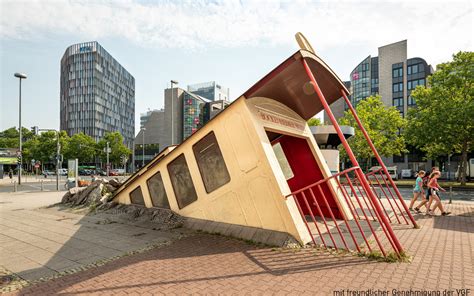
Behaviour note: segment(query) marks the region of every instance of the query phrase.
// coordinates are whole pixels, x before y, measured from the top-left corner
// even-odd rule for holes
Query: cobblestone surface
[[[414,257],[411,263],[390,263],[378,262],[350,255],[336,256],[326,252],[309,249],[292,250],[288,249],[259,248],[241,241],[220,236],[201,234],[181,239],[168,246],[119,259],[102,266],[28,287],[16,293],[22,295],[140,295],[223,294],[239,294],[262,295],[266,294],[331,295],[348,295],[345,289],[356,290],[388,290],[392,296],[392,289],[405,290],[439,290],[442,296],[444,290],[452,291],[452,295],[458,295],[456,289],[474,289],[474,205],[470,203],[447,204],[447,210],[452,211],[454,215],[446,217],[428,217],[421,215],[415,216],[422,229],[413,229],[405,227],[395,227],[396,232],[406,250]]]

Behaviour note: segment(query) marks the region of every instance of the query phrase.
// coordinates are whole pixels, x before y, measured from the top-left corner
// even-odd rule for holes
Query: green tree
[[[428,157],[433,158],[443,155],[455,153],[461,153],[461,159],[459,180],[462,184],[466,184],[466,176],[467,156],[468,152],[473,151],[474,141],[474,52],[460,52],[453,55],[453,61],[439,64],[436,71],[428,80],[429,89],[420,85],[410,94],[416,100],[416,107],[408,111],[409,124],[406,133],[407,141],[426,153]]]
[[[308,125],[311,126],[317,126],[321,125],[321,120],[318,118],[310,118],[307,122]]]
[[[69,139],[67,147],[64,151],[64,159],[73,159],[77,158],[80,164],[81,163],[93,162],[96,154],[97,149],[97,145],[93,139],[89,136],[83,133],[79,133],[74,135]]]
[[[43,132],[39,135],[31,140],[29,142],[27,146],[29,150],[30,157],[36,160],[39,160],[43,163],[55,163],[55,158],[57,150],[57,136],[55,131],[46,131],[48,132]],[[61,154],[67,149],[69,138],[65,131],[60,131],[60,139]]]
[[[126,147],[123,143],[123,136],[118,132],[112,132],[110,133],[106,133],[103,139],[98,142],[97,146],[100,151],[98,151],[102,162],[106,163],[106,155],[107,157],[106,150],[107,142],[109,142],[109,146],[111,150],[109,156],[109,160],[111,164],[118,165],[122,165],[122,157],[127,157],[131,154],[131,150]]]
[[[380,155],[387,157],[400,154],[406,152],[404,136],[399,133],[400,129],[404,128],[406,124],[406,120],[401,116],[399,111],[394,107],[388,108],[384,106],[380,96],[371,96],[359,102],[356,108],[357,114]],[[371,160],[374,155],[362,133],[359,129],[349,109],[340,120],[340,124],[355,127],[355,135],[348,140],[349,144],[357,158],[361,160],[365,160],[367,167],[371,167]],[[346,158],[347,156],[341,145],[341,157]]]
[[[18,148],[19,146],[19,133],[17,128],[16,127],[12,127],[10,128],[5,130],[1,132],[0,133],[0,148]],[[24,127],[22,127],[22,133],[23,143],[33,138],[33,135],[31,131]]]

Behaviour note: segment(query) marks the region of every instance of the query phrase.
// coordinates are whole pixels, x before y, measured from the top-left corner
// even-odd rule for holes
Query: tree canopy
[[[396,155],[407,152],[405,148],[405,141],[403,135],[400,134],[400,130],[404,128],[406,124],[406,120],[401,116],[399,111],[394,107],[385,107],[380,96],[371,96],[359,102],[356,108],[357,114],[378,152],[385,157]],[[355,135],[348,139],[351,148],[358,159],[366,161],[367,166],[371,166],[371,160],[374,155],[362,133],[359,129],[349,109],[340,120],[340,124],[355,127]],[[341,145],[341,156],[345,158],[346,154]]]
[[[106,156],[105,149],[107,140],[111,147],[110,157],[110,163],[117,165],[123,165],[123,160],[128,159],[131,152],[123,143],[123,138],[119,132],[107,133],[103,139],[97,143],[89,136],[82,133],[76,134],[71,137],[68,136],[65,131],[60,131],[60,152],[63,156],[64,161],[77,158],[80,163],[88,163],[95,162],[95,157],[100,155],[102,162],[106,163]],[[22,132],[23,143],[22,147],[23,153],[23,163],[29,163],[33,159],[42,163],[54,163],[57,151],[57,136],[55,131],[48,131],[42,132],[38,135],[34,135],[31,131],[23,127]],[[0,148],[19,148],[19,133],[17,128],[13,127],[0,132]]]
[[[321,120],[318,118],[310,118],[307,122],[308,125],[311,126],[317,126],[321,125]]]
[[[109,148],[111,148],[111,151],[109,155],[109,162],[118,165],[123,164],[123,158],[127,157],[132,153],[131,150],[126,147],[123,143],[123,136],[118,132],[113,132],[109,133],[106,133],[103,139],[98,142],[97,146],[100,151],[98,151],[101,158],[103,162],[106,162],[106,152],[107,142],[109,142]]]
[[[474,52],[459,52],[453,56],[453,61],[439,64],[435,73],[427,79],[429,87],[418,86],[410,95],[416,100],[416,107],[409,110],[408,115],[409,123],[406,130],[406,136],[408,142],[426,153],[428,157],[432,158],[443,155],[455,153],[461,153],[460,182],[465,184],[465,170],[467,163],[467,153],[473,151],[474,141]]]

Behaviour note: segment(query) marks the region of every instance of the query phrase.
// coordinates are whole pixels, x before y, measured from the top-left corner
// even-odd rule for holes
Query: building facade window
[[[425,83],[425,79],[423,77],[422,79],[412,80],[407,82],[407,89],[410,90],[414,89],[419,85],[423,85],[424,87]]]
[[[392,70],[393,78],[403,77],[403,69],[401,66],[400,68],[396,68]]]
[[[184,96],[183,107],[183,139],[187,138],[197,131],[201,125],[202,116],[201,115],[205,102],[190,94],[185,92]]]
[[[393,86],[393,92],[402,92],[403,90],[403,82],[399,82],[401,83],[394,83]]]
[[[410,94],[407,98],[407,106],[415,106],[416,104],[415,98],[413,98]]]
[[[226,184],[230,181],[230,176],[216,138],[214,132],[210,132],[193,146],[193,151],[205,188],[207,193],[210,193]]]
[[[415,74],[420,72],[424,72],[424,64],[420,63],[418,64],[412,65],[407,67],[407,74],[410,75]]]

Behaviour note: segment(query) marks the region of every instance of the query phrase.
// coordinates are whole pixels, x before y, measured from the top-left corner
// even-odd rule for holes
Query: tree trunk
[[[467,159],[467,147],[468,149],[467,141],[463,143],[462,147],[461,158],[460,171],[458,175],[459,175],[459,180],[461,184],[462,185],[466,185],[466,177]]]

